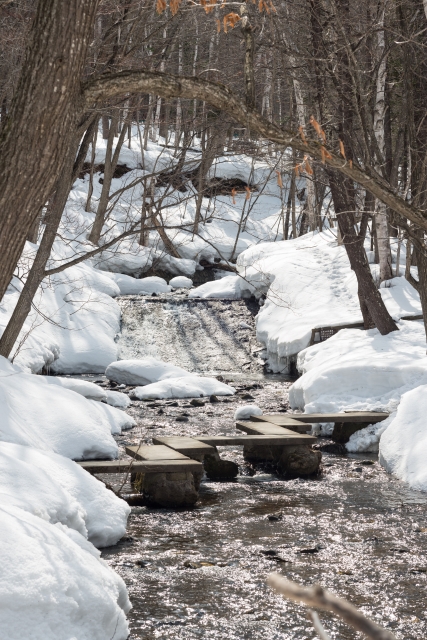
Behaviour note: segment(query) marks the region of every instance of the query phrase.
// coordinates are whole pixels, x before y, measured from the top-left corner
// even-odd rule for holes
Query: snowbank
[[[234,415],[234,420],[249,420],[251,416],[259,416],[263,414],[262,409],[255,405],[246,405],[238,408]]]
[[[111,363],[106,369],[105,374],[109,379],[119,383],[134,385],[146,385],[166,379],[194,375],[179,367],[150,356],[144,358],[136,360],[124,360]]]
[[[289,397],[292,408],[304,409],[306,413],[350,410],[380,410],[392,412],[396,409],[402,394],[427,381],[426,339],[423,323],[416,321],[401,321],[398,330],[383,337],[376,329],[367,331],[351,329],[341,331],[326,341],[313,346],[301,352],[298,359],[298,369],[304,373],[291,387]]]
[[[47,384],[57,385],[75,392],[89,399],[107,403],[107,392],[97,385],[88,381],[69,377],[49,376],[45,376],[43,377]]]
[[[380,462],[388,471],[407,483],[414,489],[427,491],[427,431],[426,427],[427,401],[427,385],[422,385],[406,393],[402,397],[396,415],[391,418],[389,425],[382,435],[380,441]]]
[[[125,640],[128,635],[128,627],[125,614],[130,608],[125,586],[121,578],[100,559],[98,551],[82,535],[60,523],[53,525],[39,517],[17,507],[1,505],[0,550],[0,627],[2,637],[8,640],[69,640],[73,638],[80,640],[103,640],[113,637],[117,640]]]
[[[2,409],[0,413],[0,440],[33,447],[60,454],[72,459],[99,458],[116,458],[119,450],[111,433],[120,433],[122,429],[129,428],[135,424],[134,420],[123,412],[97,401],[88,400],[80,394],[58,385],[49,383],[44,377],[21,372],[17,366],[11,365],[5,358],[0,358],[0,405]]]
[[[53,524],[59,522],[77,531],[98,547],[113,545],[125,534],[127,519],[130,509],[126,502],[120,499],[104,485],[74,462],[60,455],[28,447],[4,442],[0,442],[0,504],[18,507],[36,515]]]
[[[324,326],[338,326],[362,321],[357,292],[356,278],[350,267],[344,246],[338,246],[335,238],[329,230],[321,233],[311,233],[290,241],[259,244],[242,253],[237,260],[238,270],[258,293],[267,292],[267,298],[257,317],[257,338],[267,347],[269,367],[274,371],[285,371],[289,365],[289,358],[296,355],[310,344],[312,329]],[[422,313],[418,294],[404,278],[400,277],[384,283],[380,291],[387,307],[394,319]],[[374,272],[378,265],[371,265]]]
[[[220,382],[214,378],[205,378],[193,375],[188,375],[184,377],[169,378],[143,387],[136,387],[132,392],[132,397],[139,400],[150,399],[189,398],[193,398],[214,395],[233,395],[236,390],[232,387]]]
[[[193,286],[193,282],[191,279],[184,276],[176,276],[169,281],[169,285],[174,288],[190,288]]]

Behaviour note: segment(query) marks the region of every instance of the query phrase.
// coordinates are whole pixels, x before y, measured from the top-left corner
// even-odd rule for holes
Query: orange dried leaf
[[[323,129],[321,129],[320,134],[322,138],[324,143],[326,143],[326,135]]]
[[[323,139],[324,133],[320,125],[315,119],[313,115],[311,115],[310,118],[310,123],[316,131],[318,135],[322,137]],[[322,134],[323,132],[323,136]]]
[[[249,187],[247,186],[245,187],[246,193],[246,198],[244,199],[249,200],[251,196],[251,192]]]
[[[301,165],[297,164],[295,167],[295,172],[297,176],[299,176],[300,170]]]
[[[321,149],[322,163],[323,164],[325,164],[325,160],[326,156],[324,147],[322,145]]]
[[[283,184],[281,175],[280,171],[276,170],[277,178],[277,185],[281,188],[283,188]]]
[[[235,197],[237,192],[235,188],[233,188],[231,192],[232,199],[232,203],[235,204],[236,204]]]
[[[346,156],[343,142],[340,140],[339,139],[340,152],[343,158],[346,159]]]
[[[304,131],[302,126],[299,126],[299,131],[301,138],[303,142],[303,143],[307,145],[307,142],[305,136]]]
[[[310,175],[313,175],[313,169],[312,169],[307,156],[304,156],[304,163],[306,172]]]
[[[180,4],[181,4],[181,0],[170,0],[170,6],[172,15],[176,15],[177,11],[178,12]]]
[[[160,14],[164,12],[167,6],[166,1],[167,0],[157,0],[156,6],[156,10],[158,14]]]
[[[221,29],[221,23],[219,19],[216,20],[217,26],[217,32],[220,33]]]
[[[349,163],[350,169],[354,168],[353,167],[353,162],[350,158]]]
[[[236,24],[240,19],[240,16],[236,13],[232,12],[224,16],[223,20],[224,26],[224,32],[227,32],[228,25],[232,28],[234,28]]]

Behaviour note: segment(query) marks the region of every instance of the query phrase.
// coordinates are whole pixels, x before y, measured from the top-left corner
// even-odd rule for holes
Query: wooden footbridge
[[[341,442],[347,441],[351,434],[368,425],[386,419],[389,414],[381,412],[346,412],[342,413],[304,414],[276,414],[251,417],[251,421],[236,421],[236,429],[245,434],[210,436],[202,435],[195,437],[179,436],[153,437],[153,445],[127,446],[125,450],[130,459],[110,461],[98,460],[78,462],[81,467],[94,474],[124,473],[132,475],[130,480],[138,482],[149,503],[165,506],[190,506],[197,501],[200,482],[204,472],[210,480],[229,480],[237,476],[238,468],[235,462],[220,459],[217,448],[243,446],[243,457],[250,462],[274,464],[281,475],[303,476],[317,473],[322,455],[311,447],[318,439],[307,433],[315,423],[334,423],[333,438]]]

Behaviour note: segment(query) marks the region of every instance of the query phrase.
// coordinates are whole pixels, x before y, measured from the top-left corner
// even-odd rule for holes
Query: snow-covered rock
[[[194,289],[189,294],[189,298],[209,298],[232,299],[238,299],[242,297],[242,287],[247,290],[249,285],[239,276],[231,275],[216,280],[205,283]]]
[[[388,419],[390,423],[381,435],[380,442],[380,462],[388,471],[409,484],[413,489],[427,491],[427,432],[426,425],[427,403],[427,385],[422,385],[406,393],[402,396],[400,404],[395,415]]]
[[[109,379],[118,383],[122,383],[130,385],[145,385],[167,379],[194,375],[179,367],[150,356],[136,360],[123,360],[111,363],[106,369],[105,374]]]
[[[169,281],[169,285],[174,288],[190,288],[193,286],[193,282],[191,279],[184,276],[176,276]]]
[[[88,400],[81,395],[59,385],[47,382],[45,377],[22,373],[18,367],[9,363],[5,358],[0,359],[0,440],[33,447],[47,451],[58,453],[72,459],[99,458],[116,459],[119,450],[111,433],[120,433],[122,429],[129,428],[135,424],[134,420],[124,412],[97,401]]]
[[[203,397],[213,395],[233,395],[236,390],[232,387],[220,382],[214,378],[206,378],[193,375],[183,377],[170,378],[142,387],[136,387],[131,394],[133,398],[142,400],[147,399],[191,398]]]
[[[131,402],[129,398],[126,394],[116,391],[106,390],[107,398],[107,404],[113,407],[124,410],[130,406]]]
[[[251,416],[261,416],[263,413],[262,409],[255,405],[247,405],[238,407],[234,415],[235,420],[249,420]]]
[[[0,505],[8,505],[17,507],[34,514],[54,524],[59,522],[77,531],[98,547],[113,545],[125,534],[127,519],[130,509],[127,503],[119,498],[102,483],[83,469],[75,462],[57,454],[25,446],[0,441]]]
[[[158,294],[171,292],[171,288],[164,279],[156,276],[142,278],[138,279],[128,275],[110,272],[105,272],[119,287],[121,295],[150,295],[154,293]]]
[[[128,636],[128,627],[125,615],[131,607],[123,580],[99,557],[99,551],[79,533],[60,523],[54,525],[38,516],[13,506],[1,505],[0,550],[0,626],[2,638],[9,640],[72,640],[104,640],[108,639],[125,640]]]

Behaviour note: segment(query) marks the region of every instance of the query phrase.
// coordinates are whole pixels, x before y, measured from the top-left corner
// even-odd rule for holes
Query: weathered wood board
[[[116,473],[141,473],[145,474],[154,473],[174,473],[182,471],[203,471],[203,465],[195,460],[185,459],[185,460],[133,461],[116,460],[114,461],[82,461],[77,463],[83,468],[91,473],[107,474]]]
[[[185,455],[191,457],[195,455],[205,455],[211,453],[212,455],[215,451],[214,447],[206,444],[194,438],[182,436],[172,436],[168,437],[153,437],[153,443],[157,445],[164,445]]]
[[[295,436],[298,437],[298,435],[294,433],[291,437],[288,435],[267,435],[263,434],[234,436],[199,436],[200,441],[213,446],[234,446],[257,445],[261,445],[270,446],[274,445],[283,446],[290,444],[295,444]]]
[[[317,438],[313,436],[305,434],[300,434],[280,426],[268,423],[257,423],[245,421],[239,421],[235,423],[237,429],[245,432],[250,435],[286,436],[289,440],[289,444],[305,444],[310,445],[317,442]]]
[[[282,426],[299,433],[305,433],[310,430],[310,423],[304,422],[290,417],[286,415],[280,414],[272,414],[274,415],[251,416],[250,421],[258,423],[269,423],[274,424],[278,426]]]
[[[181,453],[164,445],[141,445],[137,446],[126,446],[125,450],[128,455],[137,459],[138,460],[188,460],[189,458]]]
[[[288,420],[294,420],[301,423],[307,424],[333,422],[336,423],[344,423],[348,422],[355,423],[365,423],[367,424],[376,423],[386,419],[390,415],[385,412],[371,412],[362,411],[358,412],[328,413],[300,414],[276,414],[257,416],[252,416],[250,421],[259,422],[269,422],[278,425],[284,425],[289,424]]]

